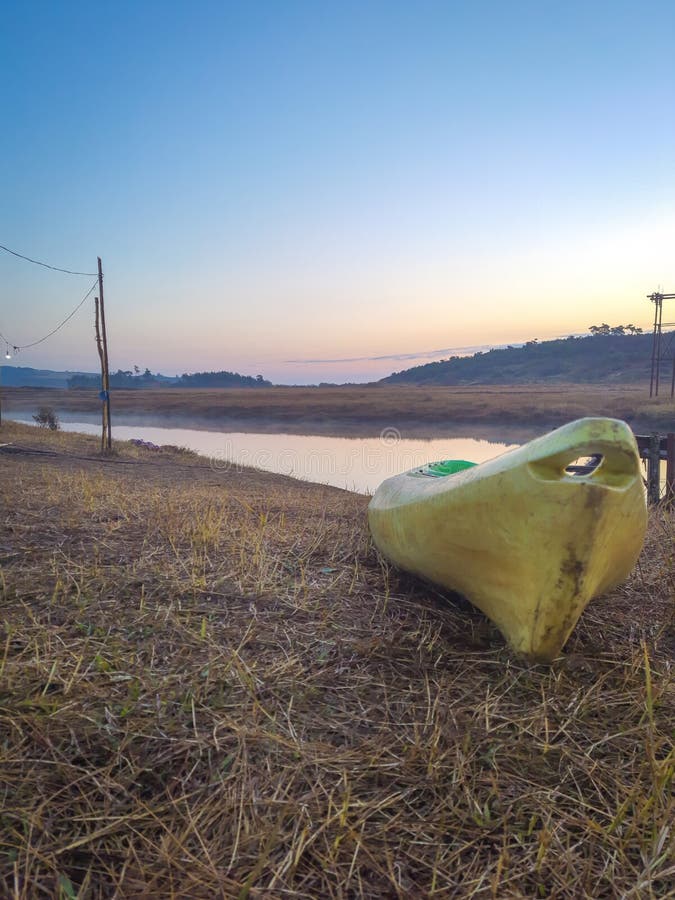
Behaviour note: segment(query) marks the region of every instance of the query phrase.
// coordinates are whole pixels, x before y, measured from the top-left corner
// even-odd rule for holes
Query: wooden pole
[[[657,295],[653,293],[652,297],[655,307],[655,312],[653,333],[652,348],[651,372],[650,385],[650,399],[653,395],[654,391],[655,371],[657,340],[658,308]]]
[[[103,389],[105,393],[105,398],[107,435],[105,443],[108,451],[112,449],[111,430],[110,395],[109,378],[109,366],[104,304],[102,262],[100,257],[97,258],[98,266],[99,298],[102,339],[103,357],[103,370],[104,380]]]
[[[655,396],[659,395],[660,372],[661,366],[661,352],[662,330],[662,307],[663,301],[660,295],[657,311],[658,321],[656,357],[655,388],[654,390]]]
[[[95,328],[97,348],[100,360],[102,380],[101,379],[102,391],[104,391],[105,377],[105,371],[104,358],[101,338],[99,324],[99,298],[95,296]],[[101,452],[103,453],[105,449],[105,441],[107,430],[106,424],[107,422],[107,408],[104,400],[102,400],[102,422],[101,445]]]

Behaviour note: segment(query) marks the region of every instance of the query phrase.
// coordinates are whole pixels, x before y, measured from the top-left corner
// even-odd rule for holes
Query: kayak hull
[[[496,624],[514,650],[532,661],[549,662],[558,655],[590,599],[623,582],[637,561],[646,531],[647,509],[635,439],[627,425],[619,420],[590,418],[576,421],[491,461],[446,477],[429,477],[417,469],[384,481],[369,503],[369,522],[375,545],[386,558],[400,568],[464,595]],[[565,470],[576,458],[602,456],[599,467],[587,474],[570,474]]]

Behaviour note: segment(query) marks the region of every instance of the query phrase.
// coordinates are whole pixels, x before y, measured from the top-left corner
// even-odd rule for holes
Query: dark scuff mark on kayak
[[[559,594],[559,601],[568,609],[561,622],[548,625],[543,632],[539,643],[545,647],[553,648],[553,652],[549,651],[539,656],[538,661],[549,662],[559,653],[582,612],[584,604],[580,606],[579,602],[582,592],[583,581],[586,571],[585,563],[577,557],[573,544],[568,544],[566,548],[566,555],[560,566],[560,573],[556,583],[556,590]],[[541,599],[535,610],[533,622],[533,635],[536,635],[536,631],[541,609]]]
[[[604,504],[606,498],[605,489],[601,486],[587,483],[583,485],[586,493],[585,502],[586,509],[587,508],[594,511],[598,514]]]
[[[577,557],[572,545],[568,545],[567,549],[568,553],[560,568],[561,574],[557,584],[561,589],[564,585],[566,580],[572,581],[572,596],[576,598],[581,592],[582,583],[586,568],[584,562]]]

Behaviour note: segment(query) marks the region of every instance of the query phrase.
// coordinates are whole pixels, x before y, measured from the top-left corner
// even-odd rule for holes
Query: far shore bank
[[[649,399],[647,386],[568,385],[542,386],[535,385],[447,387],[354,386],[350,387],[286,387],[255,389],[161,389],[112,392],[112,414],[118,424],[193,428],[207,431],[315,434],[338,436],[376,436],[386,429],[397,429],[403,437],[457,436],[494,437],[497,431],[503,440],[528,440],[542,431],[586,415],[610,416],[626,420],[636,432],[654,430],[675,430],[675,403],[668,395]],[[101,408],[97,392],[30,388],[4,388],[1,395],[3,416],[32,415],[40,405],[49,405],[65,421],[95,422]]]
[[[344,418],[338,419],[301,419],[237,418],[207,419],[180,413],[163,414],[120,412],[113,416],[113,426],[148,428],[186,429],[212,433],[311,436],[326,438],[373,438],[377,437],[428,440],[448,438],[485,440],[489,442],[524,443],[559,424],[538,423],[534,425],[514,424],[502,421],[479,421],[456,422],[443,426],[426,421],[404,420],[397,426],[390,426],[383,422]],[[65,412],[57,410],[59,422],[63,425],[68,423],[100,425],[100,412]],[[36,407],[29,410],[3,411],[3,419],[31,424]]]

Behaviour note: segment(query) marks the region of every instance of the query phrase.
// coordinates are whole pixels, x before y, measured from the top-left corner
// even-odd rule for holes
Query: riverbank
[[[454,435],[480,437],[499,429],[503,440],[528,440],[543,428],[550,428],[589,414],[622,418],[636,430],[672,430],[675,426],[675,406],[668,395],[649,399],[647,385],[619,386],[559,385],[555,387],[526,386],[418,387],[381,385],[330,388],[284,387],[265,389],[215,389],[193,390],[175,388],[113,392],[113,415],[125,424],[174,425],[223,431],[289,432],[311,434],[376,436],[385,428],[395,428],[405,437]],[[2,390],[3,413],[34,413],[40,404],[52,406],[57,413],[71,418],[85,414],[93,416],[100,413],[100,400],[95,392],[20,388]]]
[[[122,443],[110,459],[99,458],[97,439],[3,424],[0,434],[0,500],[3,513],[0,540],[0,726],[5,737],[0,745],[0,894],[45,896],[334,897],[446,896],[458,891],[477,896],[665,896],[672,888],[675,686],[673,678],[673,514],[652,512],[646,550],[628,582],[587,609],[558,662],[549,668],[526,665],[511,654],[496,630],[464,601],[440,593],[387,567],[372,549],[365,522],[366,497],[251,469],[214,470],[205,459],[172,448],[151,452]]]

